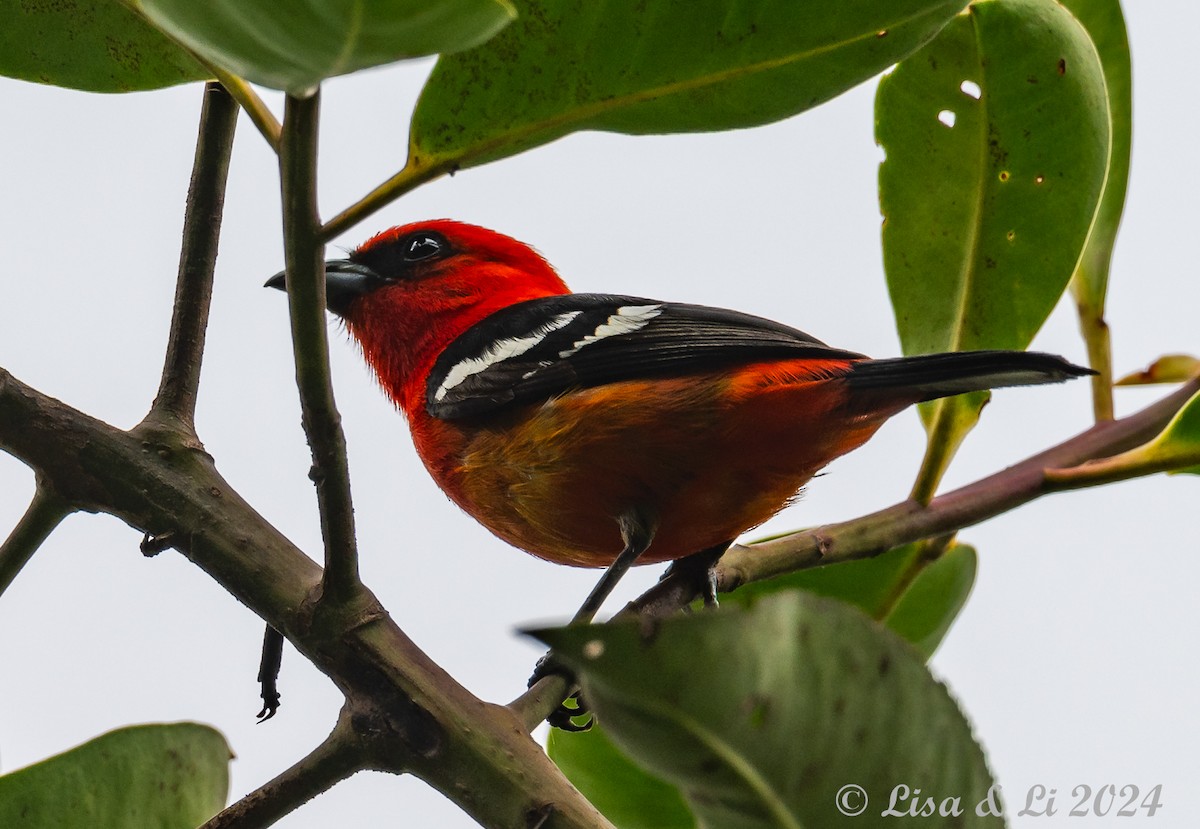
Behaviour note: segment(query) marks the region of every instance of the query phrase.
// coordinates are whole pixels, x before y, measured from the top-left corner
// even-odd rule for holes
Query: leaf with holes
[[[208,78],[210,74],[186,51],[173,42],[118,0],[0,0],[0,74],[24,80],[95,92],[125,92],[155,89]]]
[[[876,104],[876,138],[887,154],[879,173],[885,270],[900,337],[905,354],[988,348],[1026,348],[1066,288],[1083,250],[1104,185],[1109,155],[1109,119],[1102,67],[1086,31],[1066,10],[1052,0],[1006,0],[974,3],[919,52],[906,59],[880,83]],[[937,480],[961,439],[977,420],[986,392],[925,404],[921,410],[931,441],[927,462],[930,480]]]
[[[456,168],[480,164],[526,150],[579,130],[604,130],[634,134],[719,130],[759,125],[785,118],[818,104],[867,79],[924,44],[965,4],[965,0],[794,0],[784,3],[743,0],[517,0],[518,20],[491,42],[470,51],[441,57],[423,91],[412,120],[410,166]]]
[[[103,827],[107,829],[143,829],[147,827],[190,829],[203,823],[224,807],[228,792],[228,765],[232,755],[223,735],[209,727],[192,722],[133,726],[112,731],[64,753],[0,777],[0,827],[62,829]]]
[[[280,4],[271,0],[211,0],[201,3],[190,0],[132,0],[158,26],[208,60],[254,82],[277,89],[303,93],[324,79],[408,58],[465,49],[489,39],[515,16],[508,0],[367,0],[305,0]]]
[[[714,829],[860,826],[860,822],[837,812],[839,790],[851,782],[862,786],[871,804],[885,803],[897,782],[919,780],[924,790],[961,798],[963,812],[955,826],[1001,827],[1002,818],[977,816],[973,806],[986,798],[992,782],[982,753],[955,702],[925,668],[922,658],[907,644],[843,603],[792,592],[764,598],[748,609],[734,608],[660,620],[640,620],[535,631],[579,676],[584,695],[614,742],[640,764],[681,790],[700,825]],[[914,829],[928,825],[928,818],[896,817],[887,824]]]

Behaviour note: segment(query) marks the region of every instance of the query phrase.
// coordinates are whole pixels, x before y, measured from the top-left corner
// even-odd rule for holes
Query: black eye
[[[448,250],[446,240],[438,234],[426,233],[416,233],[403,240],[401,244],[402,258],[404,262],[418,262],[441,256]]]

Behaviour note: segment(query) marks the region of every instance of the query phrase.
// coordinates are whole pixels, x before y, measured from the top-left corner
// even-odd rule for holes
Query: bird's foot
[[[553,727],[570,732],[580,732],[590,730],[595,720],[580,693],[576,691],[559,704],[558,708],[548,716],[546,721]],[[554,658],[552,653],[548,653],[538,661],[528,682],[529,688],[542,679],[552,676],[559,676],[565,678],[570,686],[577,684],[574,674]],[[579,717],[587,717],[586,721],[579,723],[574,722]]]
[[[730,545],[724,544],[688,556],[671,563],[661,576],[660,581],[669,578],[677,578],[694,585],[695,593],[702,598],[705,607],[714,609],[718,607],[716,566],[721,556]]]

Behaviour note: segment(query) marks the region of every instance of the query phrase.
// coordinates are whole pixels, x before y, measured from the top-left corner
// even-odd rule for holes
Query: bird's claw
[[[588,716],[590,711],[577,690],[560,704],[557,709],[548,716],[546,721],[553,727],[570,732],[580,732],[590,730],[594,722],[594,717]],[[530,688],[539,681],[550,676],[559,676],[565,678],[570,686],[576,682],[573,672],[554,658],[552,653],[548,653],[538,660],[528,682]],[[588,715],[587,721],[578,725],[573,719]],[[574,706],[566,705],[573,700]]]

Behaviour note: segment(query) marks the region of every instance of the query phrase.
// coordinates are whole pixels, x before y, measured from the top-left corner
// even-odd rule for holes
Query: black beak
[[[326,261],[326,306],[332,312],[343,317],[353,300],[385,284],[387,282],[369,267],[344,259]],[[268,279],[264,286],[286,291],[286,272],[282,271]]]

